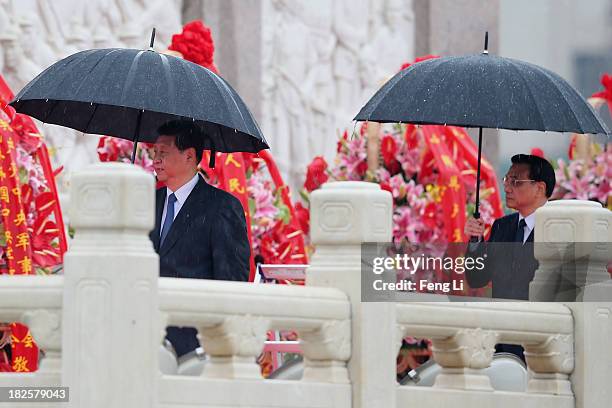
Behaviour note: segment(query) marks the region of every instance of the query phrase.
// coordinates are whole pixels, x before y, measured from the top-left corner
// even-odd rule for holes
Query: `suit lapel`
[[[203,188],[204,180],[200,177],[196,185],[189,195],[178,214],[175,218],[169,231],[159,251],[159,255],[162,256],[169,251],[179,238],[183,236],[185,231],[191,220],[192,215],[197,206],[199,194],[199,191]]]
[[[154,247],[155,251],[159,252],[161,222],[161,220],[167,192],[167,188],[160,188],[156,193],[156,210],[155,227],[153,231],[152,240]]]
[[[518,223],[519,213],[515,212],[512,217],[508,218],[509,222],[508,229],[507,227],[508,234],[505,241],[508,242],[514,242],[518,228]]]

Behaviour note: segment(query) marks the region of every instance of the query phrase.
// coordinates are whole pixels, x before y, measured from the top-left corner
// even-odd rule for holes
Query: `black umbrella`
[[[256,152],[269,147],[254,118],[240,97],[225,80],[208,69],[183,59],[155,52],[152,48],[155,34],[153,29],[150,48],[146,50],[126,49],[96,49],[79,52],[57,62],[45,70],[23,88],[10,104],[19,112],[37,118],[43,122],[61,125],[87,133],[115,136],[135,142],[132,157],[133,163],[136,152],[137,142],[154,142],[160,125],[173,120],[191,120],[203,131],[203,148],[221,152]],[[215,154],[211,154],[211,163],[214,167]]]
[[[536,65],[513,59],[500,57],[487,54],[487,34],[485,40],[485,50],[482,54],[432,59],[414,64],[395,75],[371,98],[354,119],[360,121],[389,122],[448,125],[479,128],[479,141],[475,217],[479,218],[479,195],[482,128],[493,128],[603,134],[610,132],[582,96],[557,74]]]

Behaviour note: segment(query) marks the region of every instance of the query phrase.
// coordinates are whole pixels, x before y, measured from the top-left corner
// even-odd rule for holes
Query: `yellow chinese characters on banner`
[[[423,132],[424,138],[433,156],[439,175],[438,184],[440,185],[441,203],[444,209],[445,219],[445,229],[447,238],[449,242],[464,242],[463,229],[466,219],[465,213],[466,199],[466,192],[463,184],[460,179],[460,172],[446,143],[440,143],[441,128],[427,126],[423,128]]]
[[[19,178],[16,164],[14,147],[13,131],[6,121],[0,119],[0,157],[5,157],[0,163],[0,212],[4,233],[4,239],[6,243],[7,267],[8,274],[33,274],[30,239],[27,229],[26,216],[23,209]]]
[[[11,352],[14,357],[12,363],[12,370],[15,372],[32,372],[37,370],[38,366],[38,347],[35,342],[28,327],[19,323],[11,323]]]
[[[220,155],[222,166],[219,170],[221,183],[221,188],[235,196],[242,204],[246,220],[250,220],[250,214],[248,202],[248,196],[246,186],[246,181],[245,164],[242,153],[222,153]],[[251,252],[249,281],[253,280],[255,272],[253,254]],[[252,248],[252,238],[250,222],[247,222],[247,231],[250,248]]]

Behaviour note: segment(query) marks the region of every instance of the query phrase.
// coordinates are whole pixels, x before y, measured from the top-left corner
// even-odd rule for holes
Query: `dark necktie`
[[[519,242],[523,245],[524,237],[524,230],[526,226],[526,224],[525,219],[521,219],[519,223],[517,231],[515,237],[514,242]]]
[[[160,246],[163,244],[164,240],[168,233],[170,229],[174,219],[174,204],[177,200],[177,199],[173,192],[168,198],[168,202],[166,214],[162,229],[160,241]]]

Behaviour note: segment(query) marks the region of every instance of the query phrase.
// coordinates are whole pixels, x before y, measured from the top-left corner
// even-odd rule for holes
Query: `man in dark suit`
[[[507,208],[516,209],[515,213],[502,217],[494,221],[488,242],[482,242],[485,226],[482,219],[468,218],[465,227],[465,234],[469,237],[476,237],[480,242],[469,244],[466,256],[477,257],[484,257],[484,269],[466,271],[466,278],[471,288],[483,287],[492,281],[492,298],[529,300],[529,285],[538,266],[533,247],[536,209],[544,205],[552,194],[556,181],[553,167],[545,159],[532,155],[518,154],[511,158],[512,165],[503,180]],[[495,350],[514,353],[523,358],[522,346],[501,344]]]
[[[160,258],[160,276],[165,277],[248,281],[250,249],[247,234],[245,215],[241,203],[233,195],[207,184],[196,170],[203,155],[201,130],[191,122],[173,121],[160,127],[154,149],[154,167],[158,180],[167,184],[156,191],[156,222],[150,238]],[[199,345],[194,328],[171,327],[167,327],[167,337],[179,357],[196,349]]]
[[[552,194],[555,184],[555,175],[551,164],[544,159],[533,155],[518,154],[511,158],[512,165],[503,180],[507,208],[516,209],[515,213],[497,219],[493,224],[488,242],[470,243],[467,254],[471,256],[486,256],[484,270],[472,270],[465,273],[468,283],[472,288],[483,287],[492,280],[493,298],[518,299],[527,300],[530,283],[537,268],[537,261],[534,257],[533,245],[536,209],[544,205]],[[475,237],[481,242],[485,227],[482,219],[468,218],[465,227],[465,234],[469,237]]]

